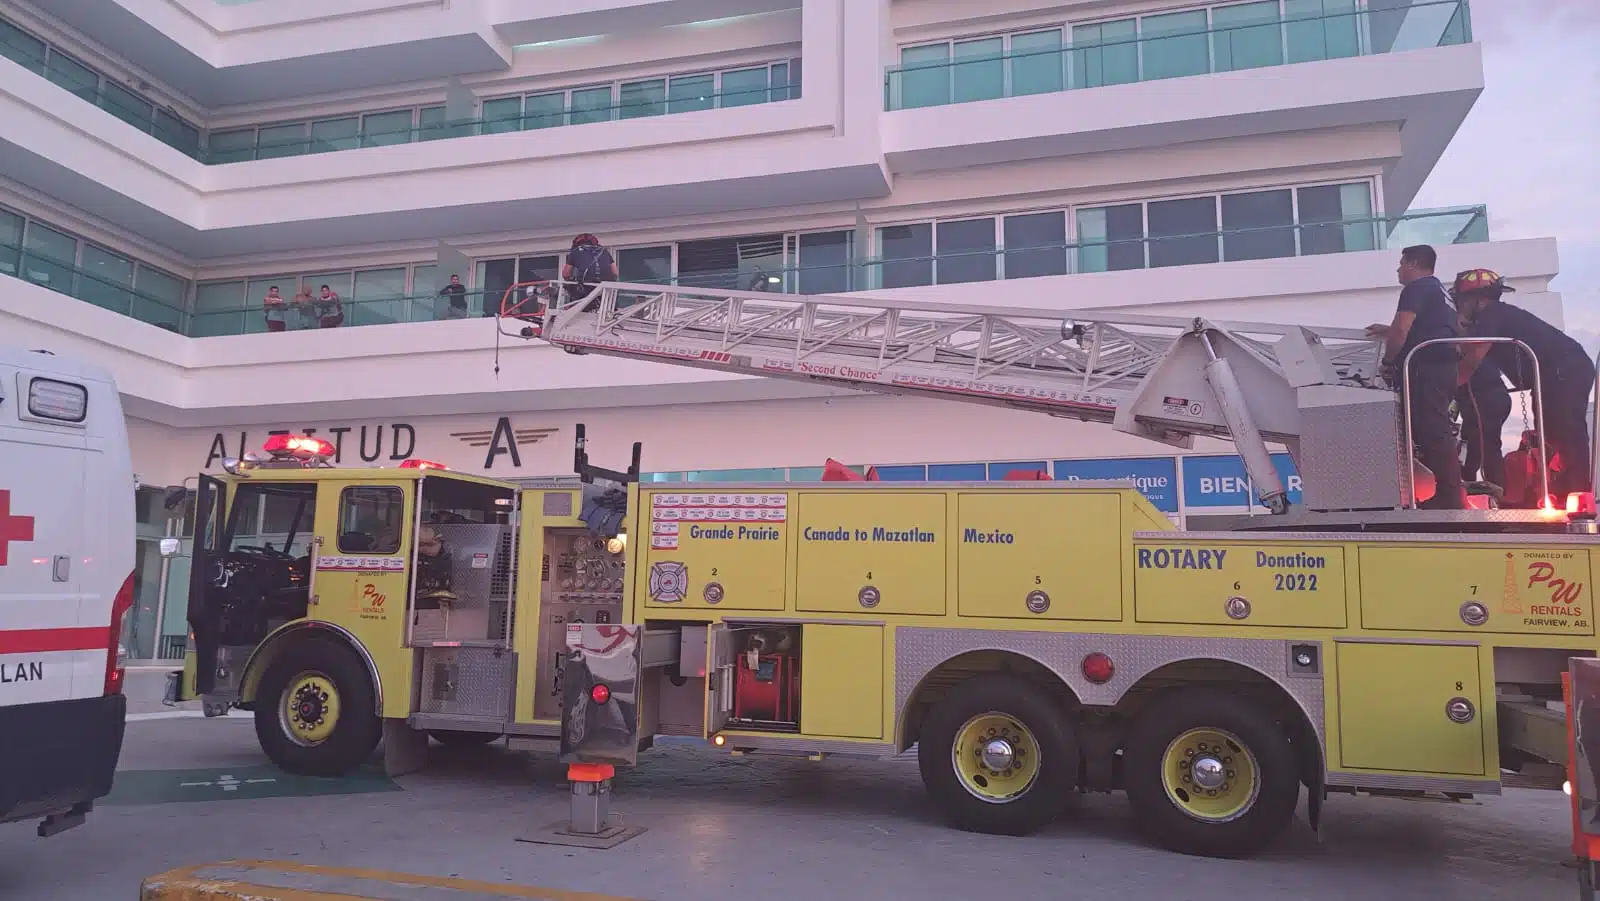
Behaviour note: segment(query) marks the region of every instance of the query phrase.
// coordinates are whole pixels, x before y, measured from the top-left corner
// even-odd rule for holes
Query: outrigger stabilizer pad
[[[610,814],[611,789],[614,767],[607,764],[569,764],[568,779],[570,794],[568,820],[551,824],[530,835],[516,837],[517,841],[605,850],[615,847],[645,832],[646,826],[624,825]]]

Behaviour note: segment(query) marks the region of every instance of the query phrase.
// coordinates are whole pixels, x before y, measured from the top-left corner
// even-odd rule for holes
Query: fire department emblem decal
[[[688,577],[686,564],[675,561],[660,561],[653,564],[649,573],[649,591],[653,600],[663,603],[676,603],[684,600],[688,592]]]

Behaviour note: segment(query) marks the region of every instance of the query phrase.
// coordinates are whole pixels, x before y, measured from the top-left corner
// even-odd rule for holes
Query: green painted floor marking
[[[133,806],[200,801],[243,800],[402,791],[401,787],[376,768],[364,768],[344,777],[326,778],[291,775],[269,765],[257,766],[175,770],[123,770],[116,773],[112,792],[98,803],[105,806]]]

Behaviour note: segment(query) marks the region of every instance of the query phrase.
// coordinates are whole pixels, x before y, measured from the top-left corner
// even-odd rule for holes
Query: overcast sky
[[[1600,351],[1600,0],[1471,0],[1474,38],[1484,46],[1485,89],[1450,146],[1413,203],[1413,209],[1487,203],[1493,240],[1552,236],[1557,239],[1561,273],[1552,286],[1562,294],[1567,329],[1594,351]]]

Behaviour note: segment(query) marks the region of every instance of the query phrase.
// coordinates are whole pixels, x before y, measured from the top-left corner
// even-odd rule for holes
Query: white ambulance
[[[109,793],[124,734],[122,639],[133,604],[136,517],[134,473],[120,399],[112,377],[100,369],[43,352],[0,346],[0,823],[39,818],[38,835],[49,836],[82,823],[93,802]]]

